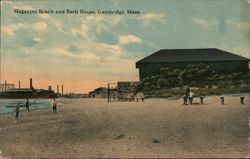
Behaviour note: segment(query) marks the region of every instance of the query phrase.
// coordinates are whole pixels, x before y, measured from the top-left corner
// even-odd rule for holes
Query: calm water
[[[240,93],[238,94],[226,94],[223,96],[250,96],[250,93]]]
[[[10,100],[5,99],[1,99],[0,102],[0,115],[11,113],[15,112],[13,110],[13,106],[14,106],[19,102],[21,102],[21,106],[20,111],[25,110],[25,107],[22,107],[22,105],[24,106],[26,102],[26,100],[20,99],[8,99]],[[30,99],[29,101],[31,105],[30,106],[30,110],[35,109],[39,109],[50,108],[51,106],[51,100],[49,99]]]

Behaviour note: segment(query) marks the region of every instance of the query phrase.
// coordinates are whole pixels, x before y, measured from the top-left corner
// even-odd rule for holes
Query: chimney
[[[21,87],[21,83],[19,79],[19,90]]]
[[[57,93],[59,93],[59,85],[57,85]]]
[[[30,89],[33,89],[32,78],[30,78]]]
[[[6,93],[7,85],[7,81],[5,79],[4,90]]]
[[[62,96],[63,94],[63,85],[61,85],[61,86]]]
[[[52,91],[52,86],[48,86],[48,90],[51,91]]]

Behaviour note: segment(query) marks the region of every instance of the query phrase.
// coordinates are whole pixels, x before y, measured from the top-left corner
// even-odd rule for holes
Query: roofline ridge
[[[192,48],[194,49],[188,48],[190,49],[160,49],[157,51],[151,54],[136,62],[136,69],[139,66],[137,66],[139,63],[143,63],[145,59],[149,58],[156,55],[157,57],[157,54],[161,54],[165,52],[166,51],[172,51],[176,50],[174,51],[183,50],[211,50],[215,51],[220,52],[223,54],[227,54],[231,56],[231,58],[236,58],[237,62],[238,60],[243,61],[241,60],[246,61],[244,60],[250,61],[250,59],[241,55],[236,54],[226,51],[216,48]],[[221,61],[220,59],[219,61]]]
[[[161,49],[156,52],[163,50],[201,50],[212,49],[221,50],[217,48],[181,48],[177,49]],[[222,49],[221,51],[223,51]]]

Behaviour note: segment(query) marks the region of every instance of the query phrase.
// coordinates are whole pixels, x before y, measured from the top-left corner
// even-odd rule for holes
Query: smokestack
[[[63,94],[63,85],[61,85],[61,86],[62,96]]]
[[[51,91],[52,91],[52,86],[48,86],[48,90]]]
[[[30,78],[30,89],[33,89],[32,78]]]
[[[7,81],[5,80],[4,89],[6,93],[7,85]]]
[[[57,93],[59,93],[59,85],[57,85]]]
[[[19,90],[21,87],[21,83],[19,79]]]

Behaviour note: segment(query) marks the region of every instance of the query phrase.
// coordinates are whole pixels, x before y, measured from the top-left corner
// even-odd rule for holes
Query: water
[[[250,93],[239,93],[237,94],[225,94],[222,96],[250,96]]]
[[[0,115],[11,113],[13,113],[14,112],[13,107],[14,106],[19,102],[21,102],[21,107],[20,109],[21,111],[26,109],[24,105],[25,105],[26,101],[25,99],[1,99],[0,102]],[[30,110],[39,109],[50,108],[51,106],[51,100],[49,99],[30,99],[29,101],[31,105],[30,106]]]

